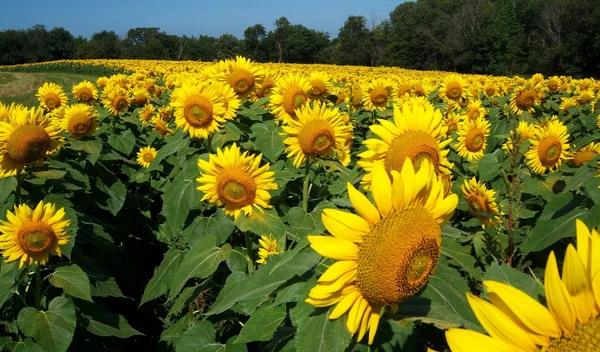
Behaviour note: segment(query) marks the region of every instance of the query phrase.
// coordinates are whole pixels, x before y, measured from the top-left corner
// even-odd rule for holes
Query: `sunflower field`
[[[37,89],[35,107],[0,101],[0,347],[9,351],[345,351],[600,351],[600,174],[599,81],[566,77],[501,77],[399,69],[319,65],[263,64],[238,57],[214,63],[122,60],[87,60],[0,67],[0,71],[97,73],[98,79],[64,87],[48,81]]]

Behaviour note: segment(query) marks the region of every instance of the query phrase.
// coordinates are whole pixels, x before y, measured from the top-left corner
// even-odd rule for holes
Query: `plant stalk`
[[[22,172],[21,168],[17,169],[16,177],[17,183],[15,191],[15,205],[18,206],[21,204],[21,188],[23,177]]]
[[[254,264],[255,260],[253,250],[253,245],[251,237],[249,232],[245,232],[244,234],[245,238],[246,246],[247,253],[249,260],[247,264],[248,268],[248,272],[249,274],[253,272],[254,270]]]
[[[41,266],[37,262],[35,271],[36,275],[35,298],[35,308],[39,310],[41,305],[41,289],[42,283],[41,270]]]
[[[304,212],[308,212],[308,208],[309,186],[309,181],[310,165],[311,165],[310,161],[310,157],[307,157],[305,164],[305,174],[303,186],[303,200],[302,204]]]

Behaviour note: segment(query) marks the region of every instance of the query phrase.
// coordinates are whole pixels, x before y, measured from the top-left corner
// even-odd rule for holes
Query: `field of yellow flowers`
[[[9,351],[149,350],[168,351],[591,351],[600,349],[600,236],[595,228],[600,224],[600,118],[597,110],[600,81],[567,77],[500,77],[381,68],[320,65],[262,64],[238,57],[214,63],[122,60],[65,61],[13,67],[0,67],[0,71],[39,72],[116,72],[67,88],[48,81],[37,90],[38,105],[0,104],[0,295],[1,317],[0,346]]]

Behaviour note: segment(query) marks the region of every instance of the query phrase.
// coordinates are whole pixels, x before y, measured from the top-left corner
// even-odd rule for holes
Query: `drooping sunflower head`
[[[393,170],[401,171],[405,161],[408,157],[418,171],[422,162],[427,159],[438,173],[449,174],[453,165],[446,159],[449,152],[447,147],[451,140],[446,138],[447,128],[444,124],[441,112],[429,104],[412,104],[408,102],[401,108],[394,105],[394,122],[382,119],[379,120],[379,124],[373,125],[369,128],[381,139],[367,139],[362,143],[369,149],[358,156],[362,159],[357,164],[367,172],[361,182],[367,189],[371,183],[372,173],[376,164],[382,164],[390,175]]]
[[[149,124],[154,114],[155,110],[154,104],[148,103],[140,110],[138,111],[138,115],[143,126],[144,125],[145,126]]]
[[[592,142],[568,156],[567,162],[571,165],[576,167],[580,167],[592,159],[600,154],[600,143],[596,142]]]
[[[465,80],[459,75],[453,74],[445,78],[442,84],[439,89],[438,94],[443,100],[448,101],[452,100],[457,102],[466,97],[467,91],[467,85]]]
[[[72,90],[73,97],[77,100],[82,103],[89,104],[93,104],[97,101],[98,97],[98,91],[93,83],[89,81],[85,80],[72,87],[74,88]]]
[[[13,176],[27,165],[34,163],[38,165],[43,163],[44,158],[49,156],[58,151],[64,139],[59,133],[60,129],[45,116],[41,108],[34,108],[28,109],[24,107],[12,110],[8,120],[0,123],[0,174],[4,177]]]
[[[333,85],[331,81],[331,77],[327,73],[323,72],[316,72],[311,72],[308,78],[310,82],[311,88],[309,91],[309,97],[314,100],[323,100],[327,98],[331,93]]]
[[[145,87],[137,87],[129,90],[132,97],[132,103],[136,104],[138,106],[143,106],[147,104],[150,100],[150,94],[146,89]]]
[[[543,127],[538,129],[530,141],[532,145],[525,154],[527,163],[534,173],[544,173],[548,171],[556,170],[569,156],[568,152],[570,148],[568,140],[569,136],[567,128],[563,123],[556,119],[552,119]]]
[[[116,116],[123,112],[128,110],[133,100],[131,94],[125,89],[118,85],[114,84],[109,84],[104,90],[102,94],[102,103],[107,110],[113,115]]]
[[[166,122],[158,116],[153,116],[150,122],[150,123],[154,130],[162,137],[173,134],[173,133],[172,129],[170,129],[167,122]]]
[[[249,59],[239,56],[237,56],[235,60],[228,60],[224,66],[225,68],[225,80],[229,83],[240,99],[255,95],[257,90],[258,85],[262,84],[264,73],[263,68],[258,64],[253,62]]]
[[[381,164],[374,169],[372,190],[375,206],[365,196],[348,183],[349,199],[359,215],[335,209],[324,209],[322,216],[323,224],[332,236],[308,236],[312,248],[321,255],[336,260],[319,279],[317,285],[310,292],[306,302],[319,307],[325,307],[338,303],[328,318],[335,319],[349,311],[347,326],[352,333],[358,332],[359,342],[369,330],[368,344],[372,344],[379,321],[382,307],[389,306],[394,308],[424,287],[435,270],[440,256],[441,242],[441,228],[453,214],[459,198],[454,193],[445,197],[442,182],[437,175],[432,164],[425,160],[416,172],[411,160],[407,158],[401,172],[393,171],[391,178]]]
[[[70,133],[72,137],[79,139],[85,136],[91,136],[98,127],[98,121],[99,116],[95,109],[91,106],[86,104],[81,103],[79,104],[75,104],[65,108],[63,116],[61,120],[61,126],[64,131]]]
[[[514,131],[510,131],[509,137],[502,147],[505,151],[509,152],[513,150],[513,144],[519,146],[533,136],[538,126],[532,124],[525,121],[520,121],[517,127]]]
[[[290,120],[296,119],[296,110],[307,104],[309,99],[308,94],[311,88],[310,82],[305,76],[298,74],[289,74],[283,77],[277,82],[277,86],[273,90],[269,104],[270,109],[280,122],[286,123]]]
[[[252,99],[253,102],[261,98],[267,97],[271,95],[275,86],[276,86],[278,81],[280,77],[279,73],[276,71],[267,69],[264,76],[263,80],[261,84],[257,85],[257,89],[256,94]]]
[[[545,306],[526,293],[505,283],[487,280],[483,282],[489,301],[471,294],[467,293],[469,304],[488,336],[475,331],[460,329],[450,329],[445,333],[451,350],[455,352],[484,350],[493,351],[545,351],[549,352],[584,351],[597,351],[600,337],[600,323],[598,319],[598,307],[600,300],[597,290],[600,280],[597,274],[600,270],[599,258],[600,236],[595,228],[591,230],[580,219],[576,219],[577,239],[577,249],[570,243],[566,251],[561,277],[554,252],[550,253],[544,273]]]
[[[465,120],[462,124],[458,131],[458,135],[457,142],[454,147],[460,157],[466,158],[469,162],[477,160],[484,156],[484,154],[487,144],[487,137],[489,136],[491,127],[490,123],[482,117],[475,120]]]
[[[61,247],[69,243],[70,237],[66,230],[71,221],[65,218],[64,207],[57,211],[54,204],[48,203],[44,204],[41,200],[33,210],[26,203],[14,208],[14,212],[7,211],[6,221],[0,220],[0,249],[7,262],[20,261],[19,267],[34,265],[45,265],[50,254],[61,256],[62,252]]]
[[[391,79],[376,78],[369,83],[363,91],[363,97],[364,108],[371,111],[378,110],[385,110],[388,108],[389,104],[395,101],[394,93],[396,89],[395,84]]]
[[[137,163],[145,168],[149,167],[151,162],[153,161],[157,154],[157,153],[156,149],[150,146],[145,146],[147,147],[140,148],[140,149],[137,154],[137,160],[136,158]]]
[[[40,106],[45,110],[50,111],[65,105],[68,103],[68,99],[62,87],[54,83],[45,82],[40,88],[38,88],[36,96],[38,99]]]
[[[219,130],[226,121],[224,117],[226,110],[222,94],[222,90],[216,85],[211,85],[209,81],[198,84],[189,84],[185,83],[180,87],[175,89],[171,97],[171,105],[174,109],[175,121],[176,126],[194,138],[206,138],[211,134]]]
[[[462,193],[468,203],[471,214],[480,220],[483,228],[493,227],[500,223],[502,220],[500,216],[503,214],[499,209],[496,199],[496,191],[487,188],[484,183],[478,182],[474,176],[472,179],[468,180],[466,178],[461,188]]]
[[[247,151],[242,153],[235,143],[232,146],[224,149],[217,148],[217,154],[209,154],[209,161],[199,160],[198,165],[201,170],[200,178],[195,179],[201,184],[197,189],[204,193],[202,200],[223,208],[226,214],[237,219],[243,212],[249,216],[253,214],[253,207],[259,210],[272,207],[269,203],[271,196],[268,191],[277,189],[277,185],[274,180],[274,172],[270,171],[270,164],[259,166],[263,155],[250,155]]]
[[[260,264],[267,264],[267,257],[274,255],[280,254],[279,251],[277,239],[276,239],[271,235],[261,235],[259,241],[260,247],[258,251],[259,259],[255,261]]]
[[[307,105],[297,110],[296,115],[297,120],[290,120],[282,126],[283,131],[282,135],[289,137],[284,140],[288,157],[294,158],[294,167],[301,167],[308,159],[329,158],[336,157],[345,167],[350,161],[350,150],[347,141],[352,138],[350,125],[338,108],[328,109],[325,102],[315,102],[313,106]]]

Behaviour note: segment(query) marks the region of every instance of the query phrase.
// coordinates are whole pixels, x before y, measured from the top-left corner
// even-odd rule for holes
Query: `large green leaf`
[[[22,341],[17,342],[15,341],[11,341],[7,343],[3,346],[0,345],[0,347],[3,347],[2,351],[15,352],[44,352],[44,349],[37,344],[30,338],[27,338]]]
[[[327,317],[333,308],[327,310],[321,309],[313,315],[302,325],[298,327],[295,339],[295,346],[297,351],[326,352],[344,351],[351,341],[352,336],[346,327],[344,319],[338,319],[332,320]]]
[[[170,298],[174,298],[185,285],[188,280],[192,278],[206,278],[215,272],[220,263],[224,261],[228,257],[231,252],[231,246],[227,243],[220,247],[216,246],[216,240],[213,234],[208,234],[200,240],[187,252],[180,266],[173,276],[171,283],[171,291]]]
[[[33,337],[47,352],[66,352],[70,345],[74,334],[76,324],[75,315],[75,309],[71,300],[63,296],[60,296],[53,299],[50,303],[47,311],[38,310],[32,307],[27,307],[21,310],[18,316],[18,325],[20,330],[28,337]]]
[[[131,130],[126,130],[120,134],[111,134],[108,138],[108,143],[116,150],[122,153],[127,156],[129,156],[133,150],[135,145],[135,136]]]
[[[164,294],[168,291],[173,276],[177,271],[183,259],[183,253],[177,249],[171,248],[166,254],[163,260],[155,272],[154,275],[147,285],[142,296],[139,306]]]
[[[254,341],[268,341],[273,338],[273,336],[277,328],[286,317],[287,315],[285,305],[273,305],[265,307],[259,309],[253,313],[243,327],[235,341],[235,343],[246,343]]]
[[[183,236],[190,245],[194,245],[196,241],[208,234],[213,234],[216,238],[219,245],[225,242],[230,236],[235,228],[235,224],[231,218],[225,215],[223,211],[220,209],[213,214],[207,217],[201,216],[197,217],[183,232]]]
[[[494,262],[487,270],[484,276],[483,280],[492,280],[504,283],[514,287],[526,293],[535,299],[538,299],[538,291],[542,285],[539,283],[530,276],[519,271],[506,264],[499,265],[498,263]]]
[[[79,151],[83,151],[89,154],[88,159],[93,166],[98,159],[102,150],[102,141],[95,139],[91,140],[71,141],[71,148]]]
[[[166,225],[169,231],[176,233],[183,227],[188,216],[190,209],[200,202],[200,193],[195,189],[197,185],[190,172],[185,172],[187,177],[183,177],[175,180],[166,187],[164,188],[162,197],[163,201],[163,207],[162,214],[166,219]]]
[[[270,209],[260,210],[254,209],[252,215],[250,216],[243,215],[239,216],[235,223],[240,230],[245,232],[250,231],[259,235],[265,235],[272,234],[274,235],[284,233],[286,229],[280,217],[274,209]]]
[[[450,240],[444,240],[442,243],[442,254],[451,259],[460,266],[460,268],[470,274],[475,280],[481,281],[483,277],[483,273],[481,269],[476,266],[476,259],[472,256],[464,251],[462,246],[458,242]]]
[[[70,264],[70,265],[58,267],[49,277],[49,281],[53,286],[61,288],[68,294],[74,297],[86,300],[92,302],[90,287],[90,282],[86,273],[76,264]]]
[[[155,158],[148,169],[145,171],[152,171],[157,169],[157,168],[165,158],[189,146],[190,138],[184,137],[182,133],[177,133],[173,135],[165,137],[166,144],[158,150]]]
[[[255,144],[267,160],[272,163],[276,161],[285,149],[285,145],[283,142],[284,138],[280,134],[281,130],[272,120],[261,123],[253,124],[251,128],[253,132],[257,136],[255,140]]]
[[[117,178],[110,186],[101,182],[99,178],[99,187],[104,193],[108,195],[106,202],[106,209],[116,216],[123,206],[127,195],[127,191],[126,187],[124,183]]]
[[[6,263],[3,258],[0,258],[0,308],[3,306],[6,301],[10,299],[13,294],[13,287],[19,275],[20,271],[18,268],[18,261],[10,263]]]
[[[479,169],[478,167],[479,180],[483,182],[490,181],[496,177],[500,174],[500,164],[495,154],[490,153],[483,156],[479,161]]]
[[[278,256],[270,257],[269,261],[251,274],[241,280],[233,282],[227,282],[207,314],[212,315],[223,312],[232,307],[237,303],[260,301],[274,291],[282,284],[297,275],[301,275],[317,264],[321,256],[311,250],[305,251],[298,253],[297,249]],[[255,308],[250,304],[246,311],[251,311]]]

